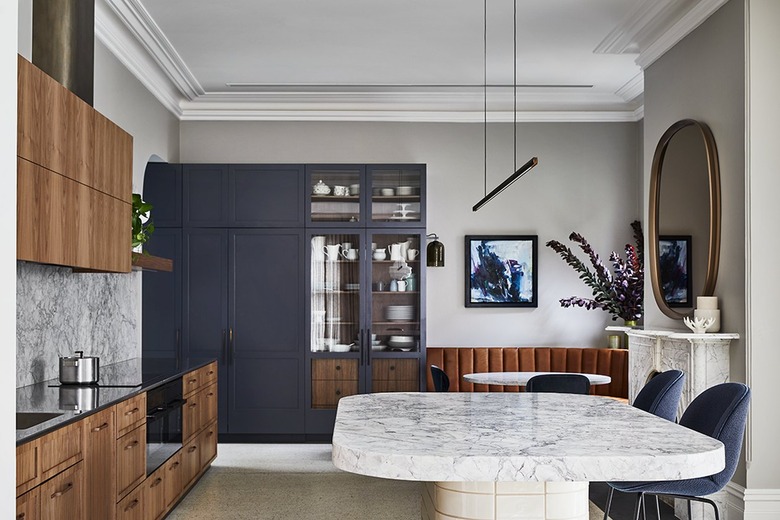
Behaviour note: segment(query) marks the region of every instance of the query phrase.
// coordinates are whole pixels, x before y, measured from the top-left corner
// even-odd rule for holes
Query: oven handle
[[[169,414],[177,409],[182,407],[188,401],[185,399],[177,399],[168,403],[162,408],[146,414],[146,419],[156,419],[161,416]]]

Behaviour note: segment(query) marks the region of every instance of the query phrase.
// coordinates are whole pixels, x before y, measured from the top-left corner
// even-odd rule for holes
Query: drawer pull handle
[[[62,491],[60,491],[56,492],[51,495],[51,499],[53,499],[61,496],[71,490],[74,486],[72,482],[69,482]]]
[[[192,378],[188,380],[188,383],[191,384],[197,383],[197,378]]]
[[[341,368],[341,366],[340,365],[336,365],[336,370],[340,370]]]
[[[139,504],[139,500],[137,498],[130,502],[130,503],[124,510],[125,512],[129,511],[134,508]]]
[[[391,365],[390,368],[391,371],[395,370],[395,366],[393,365]]]
[[[197,403],[191,403],[189,406],[189,408],[193,408],[197,406]]]
[[[181,464],[178,462],[174,462],[169,468],[169,470],[174,470]]]
[[[341,395],[341,391],[340,390],[336,390],[336,392],[335,392],[337,396],[340,395]]]
[[[211,369],[208,373],[208,375],[210,375],[214,374],[214,371],[212,370]]]
[[[208,431],[207,433],[207,437],[209,437],[213,435],[214,433],[214,431]]]
[[[197,447],[195,446],[191,446],[187,451],[188,453],[192,453],[197,450]]]
[[[139,441],[136,440],[126,446],[124,449],[127,450],[131,449],[135,447],[139,444]]]
[[[105,423],[104,423],[99,426],[92,429],[92,432],[98,432],[108,427],[109,426],[107,422]]]
[[[207,394],[208,397],[212,397],[215,395],[213,394],[215,393],[211,392]]]
[[[17,519],[20,520],[24,519],[26,516],[26,514],[24,512],[17,515]]]
[[[124,414],[125,416],[129,416],[134,414],[138,412],[140,408],[136,407],[135,408],[129,411]]]
[[[150,485],[150,488],[156,487],[158,485],[162,482],[162,478],[158,478],[160,477],[156,478],[154,482]]]

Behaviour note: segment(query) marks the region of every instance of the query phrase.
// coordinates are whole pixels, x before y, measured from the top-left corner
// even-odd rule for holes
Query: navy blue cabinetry
[[[233,227],[303,227],[303,165],[271,165],[237,164],[229,166],[229,211],[228,226]]]
[[[182,169],[183,183],[183,226],[188,227],[226,227],[228,223],[229,210],[228,212],[229,188],[228,166],[223,164],[185,164]]]
[[[148,163],[145,171],[144,182],[143,199],[153,205],[152,216],[156,228],[167,227],[182,227],[182,177],[181,172],[182,168],[181,164],[158,163]],[[158,256],[166,256],[156,253],[152,253]]]

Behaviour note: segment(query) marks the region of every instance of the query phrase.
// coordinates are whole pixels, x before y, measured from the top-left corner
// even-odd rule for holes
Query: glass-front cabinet
[[[417,164],[403,165],[329,165],[306,165],[306,174],[308,194],[307,213],[307,227],[425,227],[425,166]]]

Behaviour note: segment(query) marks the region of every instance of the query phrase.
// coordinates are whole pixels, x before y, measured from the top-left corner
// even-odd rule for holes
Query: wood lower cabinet
[[[79,462],[75,465],[40,485],[41,520],[83,519],[84,502],[83,462]]]
[[[77,461],[82,459],[82,440],[83,422],[79,421],[59,429],[41,438],[41,470],[42,480],[46,480],[72,465]]]
[[[202,392],[196,392],[187,397],[183,409],[183,425],[182,423],[183,439],[185,442],[193,437],[201,428],[201,411],[203,408],[202,398],[203,396]]]
[[[146,418],[146,394],[143,393],[116,405],[117,437],[122,436],[145,422]]]
[[[39,440],[35,440],[17,447],[16,452],[16,468],[17,496],[31,489],[35,486],[40,483],[40,472],[41,468],[40,459],[40,444]]]
[[[39,488],[34,488],[34,489],[18,497],[16,501],[16,520],[39,520],[40,516],[40,497]]]
[[[199,437],[195,437],[194,439],[184,446],[182,451],[183,473],[183,483],[185,487],[192,481],[199,472],[201,468],[201,456],[200,441]]]
[[[145,424],[128,433],[116,440],[116,466],[117,498],[122,499],[139,484],[146,478],[146,426]]]
[[[358,359],[314,359],[312,363],[312,391],[311,400],[313,409],[335,409],[340,398],[359,393],[358,370]]]
[[[199,442],[201,451],[200,458],[201,466],[211,462],[217,456],[217,448],[218,430],[216,421],[211,421],[213,422],[202,431],[199,437]]]
[[[419,376],[419,363],[417,359],[374,359],[372,365],[372,382],[371,386],[372,392],[414,392],[419,391],[420,387]]]
[[[114,407],[87,417],[84,421],[84,448],[85,498],[85,513],[84,518],[88,520],[112,520],[115,516],[116,492],[116,475],[113,462],[116,458],[116,437],[115,408]]]
[[[144,484],[144,495],[143,500],[146,520],[157,520],[164,515],[167,507],[165,493],[166,486],[164,481],[167,477],[165,465],[157,470],[147,478]]]
[[[144,486],[138,486],[116,505],[116,516],[117,520],[145,520],[144,507]]]
[[[177,502],[185,484],[183,475],[184,469],[182,462],[182,449],[162,466],[165,468],[165,475],[163,479],[165,491],[166,508],[170,508]]]

